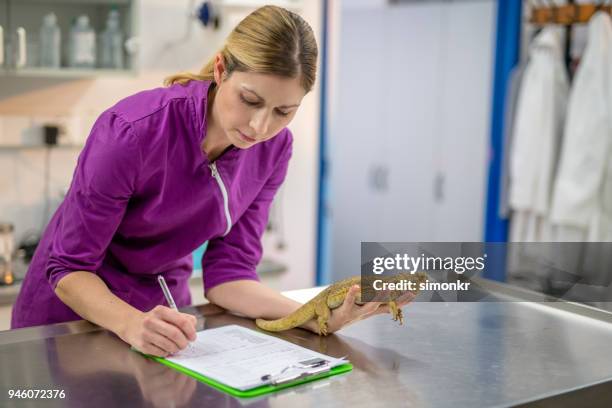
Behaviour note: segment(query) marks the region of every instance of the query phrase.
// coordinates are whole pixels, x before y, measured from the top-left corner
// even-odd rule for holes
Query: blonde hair
[[[281,7],[271,6],[264,6],[254,11],[242,20],[232,31],[227,38],[223,48],[219,51],[224,59],[226,70],[228,77],[233,71],[280,75],[281,77],[300,78],[301,84],[306,92],[312,90],[316,77],[316,69],[318,50],[312,29],[302,17]],[[177,73],[165,79],[164,83],[167,87],[175,83],[184,84],[193,80],[203,81],[208,80],[214,81],[214,56],[197,74],[186,72]]]

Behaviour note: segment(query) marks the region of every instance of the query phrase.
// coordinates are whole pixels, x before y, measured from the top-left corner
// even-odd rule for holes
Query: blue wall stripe
[[[505,125],[504,121],[505,115],[506,95],[508,80],[512,70],[519,60],[519,55],[521,24],[521,9],[522,1],[512,0],[498,0],[497,5],[497,24],[492,113],[490,143],[490,157],[488,177],[485,227],[485,242],[506,242],[508,235],[508,220],[500,218],[499,213],[501,178],[501,169],[503,154],[503,138]],[[498,267],[488,269],[490,273],[486,277],[501,281],[505,281],[505,257],[497,257],[499,261]]]
[[[329,28],[328,15],[328,0],[322,0],[322,32],[320,48],[321,67],[320,78],[320,117],[319,140],[319,163],[318,186],[317,223],[316,246],[316,286],[329,283],[329,222],[328,215],[326,211],[326,205],[328,198],[328,190],[329,186],[327,166],[327,96],[327,67],[328,33]]]

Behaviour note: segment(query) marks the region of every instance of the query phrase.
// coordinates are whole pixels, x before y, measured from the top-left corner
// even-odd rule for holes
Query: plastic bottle
[[[61,31],[57,23],[57,16],[53,13],[49,13],[44,16],[42,25],[40,31],[40,66],[50,68],[60,68],[60,55]]]
[[[89,17],[86,15],[82,15],[77,18],[70,31],[70,43],[69,64],[71,67],[86,68],[92,68],[95,66],[96,54],[96,46],[95,33],[89,23]]]
[[[104,68],[119,69],[124,68],[123,35],[123,34],[120,28],[120,18],[119,11],[113,8],[109,13],[106,23],[106,27],[101,36],[100,66]]]

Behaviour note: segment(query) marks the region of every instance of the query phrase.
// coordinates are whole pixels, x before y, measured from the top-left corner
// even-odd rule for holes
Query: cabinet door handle
[[[25,67],[27,62],[26,45],[26,31],[24,27],[20,27],[16,29],[18,40],[18,53],[16,63],[16,68],[21,68]]]
[[[4,33],[3,28],[0,24],[0,67],[4,65]]]
[[[380,192],[385,192],[388,188],[388,170],[385,166],[381,165],[376,165],[371,168],[370,173],[370,183],[372,190]]]
[[[439,203],[443,202],[445,197],[445,175],[442,173],[437,173],[434,180],[434,200]]]

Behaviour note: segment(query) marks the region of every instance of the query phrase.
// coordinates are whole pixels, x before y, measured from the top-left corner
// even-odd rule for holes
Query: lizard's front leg
[[[326,336],[328,333],[328,329],[327,324],[330,317],[330,310],[326,303],[327,302],[317,302],[315,306],[315,315],[317,316],[317,320],[319,329],[319,334]]]
[[[395,321],[399,321],[400,325],[404,324],[403,323],[403,317],[402,310],[400,309],[395,301],[389,301],[388,303],[390,311],[391,315],[392,314],[394,322]]]

